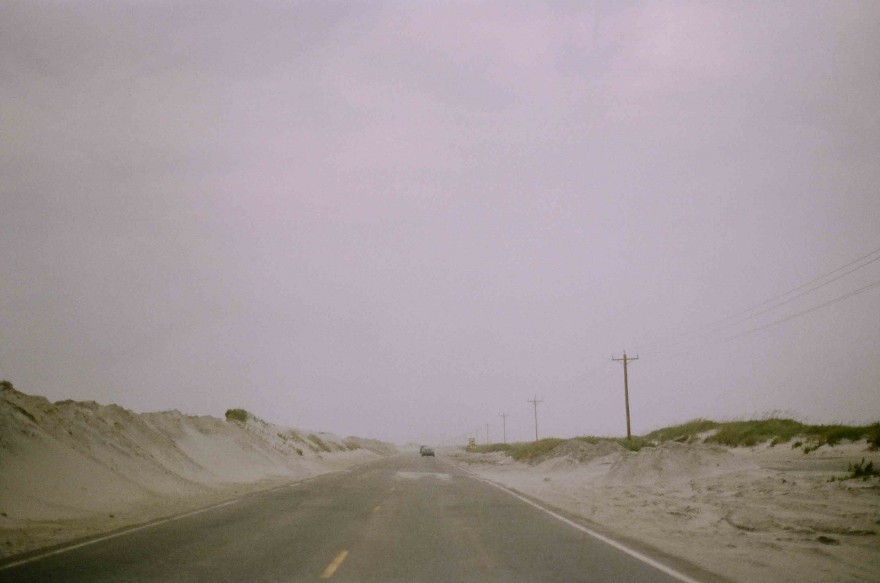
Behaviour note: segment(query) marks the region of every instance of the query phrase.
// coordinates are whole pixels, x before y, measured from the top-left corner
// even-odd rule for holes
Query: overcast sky
[[[778,412],[812,422],[871,422],[880,418],[880,287],[863,288],[880,280],[880,171],[880,2],[623,2],[532,2],[3,2],[0,15],[0,376],[31,395],[119,404],[139,412],[169,409],[220,416],[230,407],[242,407],[279,424],[401,441],[440,442],[490,427],[491,441],[501,441],[501,412],[506,412],[509,441],[534,437],[532,398],[537,394],[540,434],[561,436],[625,434],[622,367],[611,356],[640,355],[628,370],[634,433],[697,417],[733,420]],[[826,286],[763,303],[835,270]]]

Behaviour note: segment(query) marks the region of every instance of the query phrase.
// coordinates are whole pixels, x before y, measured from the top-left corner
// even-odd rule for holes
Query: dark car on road
[[[430,447],[424,445],[420,447],[420,452],[421,456],[429,456],[434,457],[435,455],[434,449]]]

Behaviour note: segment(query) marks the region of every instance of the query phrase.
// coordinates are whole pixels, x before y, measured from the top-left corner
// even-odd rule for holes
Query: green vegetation
[[[861,479],[865,481],[873,477],[880,477],[880,468],[876,468],[873,463],[873,461],[867,461],[863,457],[860,463],[848,463],[848,469],[849,475],[830,478],[830,482],[842,481],[856,479]]]
[[[864,426],[851,426],[838,424],[826,425],[809,425],[790,419],[768,417],[760,420],[720,422],[704,419],[697,419],[677,425],[656,430],[642,436],[635,436],[630,440],[623,438],[584,436],[574,438],[593,445],[603,441],[612,441],[631,451],[635,451],[669,441],[691,443],[698,442],[700,433],[715,431],[705,439],[705,443],[715,443],[732,447],[748,447],[769,442],[771,446],[790,442],[795,437],[799,438],[791,445],[792,449],[802,448],[805,454],[827,445],[833,445],[845,441],[858,441],[866,438],[871,449],[880,449],[880,423]],[[480,453],[504,452],[516,461],[528,462],[547,454],[566,440],[558,438],[546,438],[535,442],[523,442],[507,444],[496,443],[476,446],[472,451]]]
[[[651,440],[645,437],[633,436],[632,439],[607,437],[587,436],[579,436],[573,439],[576,439],[594,445],[603,442],[613,442],[630,451],[638,451],[644,447],[652,447],[656,444]]]
[[[866,438],[872,446],[877,439],[880,448],[880,423],[868,426],[826,425],[809,425],[790,419],[769,417],[761,420],[719,422],[703,419],[697,419],[683,424],[657,430],[646,435],[644,439],[660,442],[673,440],[690,443],[696,440],[698,433],[715,429],[715,433],[706,438],[706,443],[716,443],[733,447],[747,447],[769,442],[771,446],[789,442],[796,437],[801,437],[791,448],[803,447],[806,453],[825,445],[834,445],[843,441],[857,441]]]
[[[565,440],[557,438],[548,438],[533,442],[523,442],[508,444],[503,444],[499,443],[493,444],[477,445],[473,451],[480,453],[489,453],[501,451],[506,452],[509,456],[518,461],[528,461],[536,458],[549,452],[560,444]]]
[[[871,449],[875,450],[880,448],[880,422],[879,422],[869,426],[868,431],[866,438],[868,442]]]
[[[848,464],[848,469],[851,479],[856,479],[860,478],[866,480],[872,477],[880,477],[880,468],[875,468],[872,461],[866,462],[863,457],[860,463],[854,464],[852,463]]]
[[[720,424],[717,422],[705,419],[699,418],[678,425],[656,430],[644,436],[645,439],[658,442],[673,441],[677,441],[689,443],[697,439],[698,434],[718,428]]]
[[[238,408],[234,409],[228,409],[225,414],[226,420],[229,421],[238,421],[243,423],[247,421],[249,414],[246,410]]]
[[[500,451],[505,452],[510,450],[514,446],[511,444],[494,443],[496,444],[475,445],[470,451],[478,453],[491,453]]]
[[[546,438],[534,442],[530,442],[510,444],[511,447],[507,454],[517,461],[529,461],[539,457],[548,453],[558,446],[565,440],[558,438]]]
[[[822,444],[834,445],[842,441],[857,441],[866,438],[871,429],[871,426],[820,425],[815,426],[805,426],[805,435],[812,437]]]
[[[629,440],[625,438],[616,438],[610,439],[630,451],[638,451],[645,447],[654,447],[655,443],[653,441],[643,437],[633,436],[633,438]],[[582,437],[577,439],[583,439]]]
[[[479,445],[471,451],[478,453],[504,452],[516,461],[529,462],[547,454],[567,440],[559,438],[547,438],[536,441],[504,444],[500,443]],[[596,444],[602,441],[612,441],[631,451],[637,451],[643,447],[654,445],[649,440],[639,437],[634,437],[631,441],[624,438],[617,438],[586,436],[581,436],[576,439],[592,444]]]
[[[716,433],[705,440],[710,443],[717,443],[733,447],[746,446],[752,446],[770,441],[776,444],[787,442],[796,436],[804,434],[805,426],[797,421],[770,417],[766,419],[758,420],[725,422],[718,425]]]

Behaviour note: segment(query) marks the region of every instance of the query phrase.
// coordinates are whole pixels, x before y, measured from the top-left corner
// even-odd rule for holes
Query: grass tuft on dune
[[[721,422],[700,418],[676,425],[659,429],[642,436],[634,436],[629,440],[619,437],[581,436],[574,438],[592,444],[604,441],[612,441],[631,451],[638,451],[644,447],[652,447],[664,442],[673,441],[684,443],[712,443],[733,447],[750,447],[770,442],[771,446],[794,441],[793,448],[803,447],[806,454],[825,445],[833,446],[839,443],[866,440],[872,449],[880,449],[880,423],[858,426],[838,424],[820,425],[809,425],[787,418],[769,417],[765,419]],[[551,437],[529,442],[499,443],[478,445],[472,451],[479,453],[504,452],[516,461],[529,462],[547,454],[567,440]]]

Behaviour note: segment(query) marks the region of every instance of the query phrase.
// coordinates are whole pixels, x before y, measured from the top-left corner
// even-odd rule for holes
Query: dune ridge
[[[21,393],[4,381],[0,387],[0,558],[39,547],[184,511],[251,491],[336,470],[396,452],[394,446],[380,441],[313,432],[278,426],[247,413],[245,421],[186,415],[178,411],[136,413],[119,406],[66,400],[53,403],[43,397]]]

